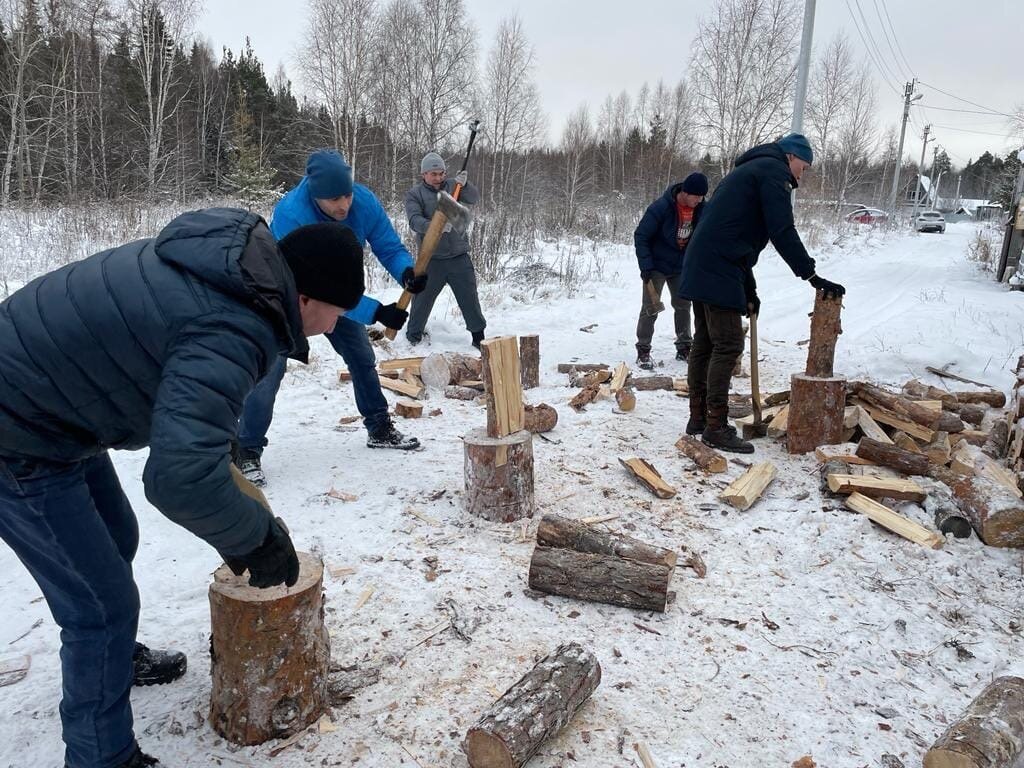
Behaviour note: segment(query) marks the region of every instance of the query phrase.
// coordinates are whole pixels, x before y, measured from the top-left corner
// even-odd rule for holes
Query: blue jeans
[[[326,336],[334,348],[343,358],[351,375],[357,409],[363,417],[364,426],[371,434],[389,423],[388,403],[381,389],[377,372],[375,356],[364,325],[343,317],[338,321],[334,330]],[[239,424],[238,443],[241,449],[260,451],[267,445],[266,435],[272,420],[275,399],[286,369],[286,358],[280,357],[246,399]]]
[[[63,695],[60,707],[67,768],[111,768],[127,760],[136,748],[129,695],[132,683],[134,646],[139,612],[139,599],[131,565],[138,543],[138,522],[120,485],[107,453],[68,465],[0,459],[0,536],[13,550],[40,587],[56,623],[60,626]]]

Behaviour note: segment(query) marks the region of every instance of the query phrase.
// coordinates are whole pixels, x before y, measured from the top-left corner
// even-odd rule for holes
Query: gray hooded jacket
[[[417,233],[420,244],[429,227],[430,221],[437,207],[438,192],[423,181],[410,188],[405,197],[405,205],[407,217],[412,230]],[[469,242],[466,234],[453,230],[443,234],[432,259],[449,259],[469,253]],[[479,190],[471,183],[466,183],[461,192],[459,202],[467,206],[475,205],[480,199]],[[443,188],[450,194],[454,191],[456,182],[452,179],[447,179]]]

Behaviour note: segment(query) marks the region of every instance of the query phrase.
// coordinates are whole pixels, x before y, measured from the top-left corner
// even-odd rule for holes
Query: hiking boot
[[[649,351],[638,351],[637,361],[638,367],[644,370],[654,370],[654,364]]]
[[[690,343],[682,343],[677,348],[676,360],[681,361],[688,361],[688,360],[692,346]]]
[[[187,658],[183,653],[171,651],[152,650],[140,643],[136,643],[133,655],[133,685],[138,686],[161,685],[175,681],[185,674],[187,667]],[[148,765],[151,763],[139,763],[139,765]]]
[[[267,485],[266,477],[261,466],[261,452],[253,449],[239,448],[232,460],[238,468],[245,479],[257,487],[261,488]]]
[[[480,349],[481,344],[484,339],[484,331],[477,331],[472,333],[472,344],[475,348]]]
[[[125,761],[119,764],[116,768],[161,768],[161,763],[155,758],[145,754],[137,747],[135,752]]]
[[[691,416],[688,421],[685,430],[685,434],[692,436],[702,435],[706,428],[706,420]]]
[[[754,446],[749,442],[743,440],[739,437],[735,428],[730,426],[707,428],[703,431],[702,440],[705,444],[717,449],[730,452],[750,454],[754,452]]]
[[[414,437],[407,437],[396,429],[392,422],[388,421],[384,426],[369,434],[366,445],[371,448],[387,448],[401,450],[412,450],[420,448],[419,440]]]

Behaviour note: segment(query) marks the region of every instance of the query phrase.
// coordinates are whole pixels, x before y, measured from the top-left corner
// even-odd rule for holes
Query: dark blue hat
[[[329,149],[314,151],[309,157],[307,162],[306,173],[309,189],[313,197],[317,199],[331,199],[352,194],[353,188],[352,170],[343,157],[337,150]]]
[[[780,139],[777,143],[784,153],[793,155],[809,164],[813,164],[813,152],[810,144],[808,140],[804,135],[796,133],[791,133]]]
[[[706,196],[709,188],[707,177],[703,173],[697,172],[693,172],[686,177],[682,183],[682,191],[688,194],[700,196]]]

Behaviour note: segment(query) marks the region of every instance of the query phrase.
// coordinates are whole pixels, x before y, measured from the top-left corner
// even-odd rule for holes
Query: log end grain
[[[464,435],[464,470],[465,488],[464,505],[467,511],[476,516],[496,522],[509,522],[533,516],[535,504],[534,493],[534,463],[532,434],[525,429],[504,437],[490,437],[485,429],[475,429]]]

